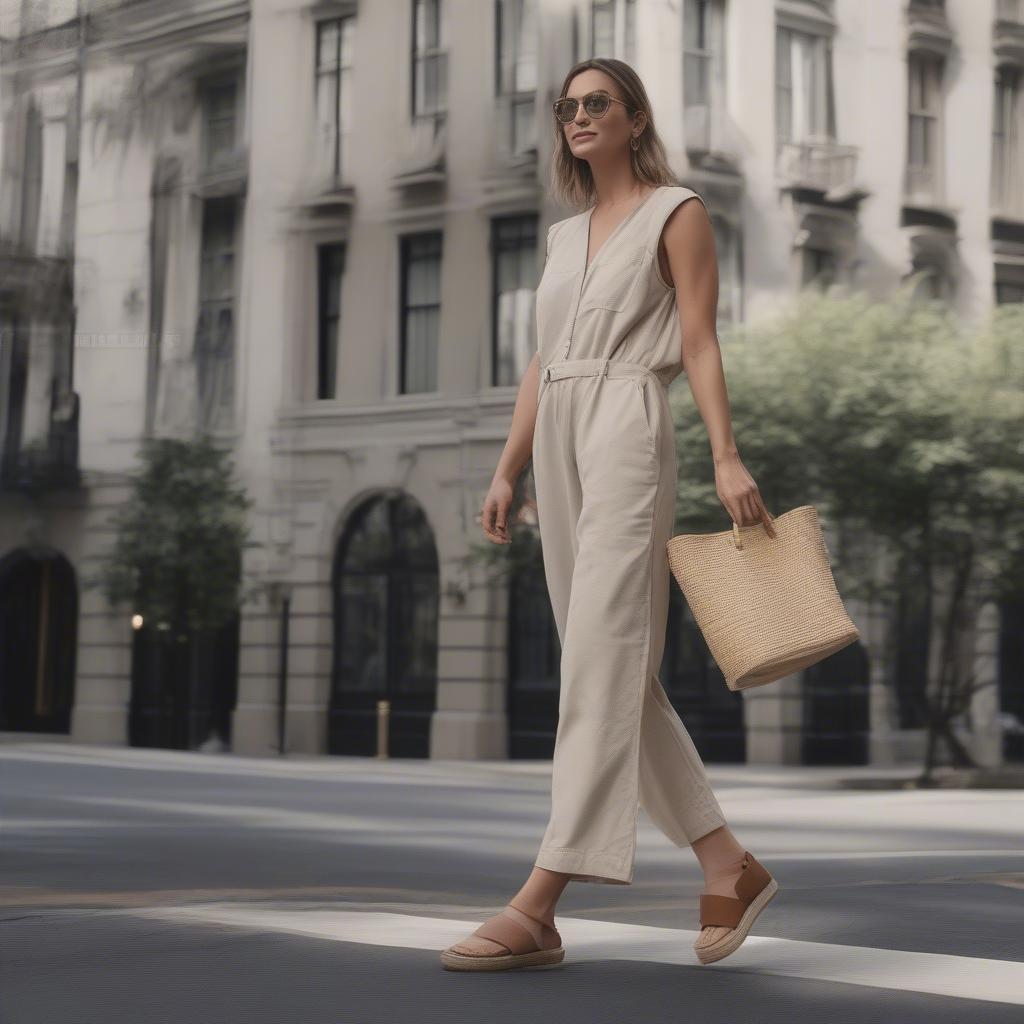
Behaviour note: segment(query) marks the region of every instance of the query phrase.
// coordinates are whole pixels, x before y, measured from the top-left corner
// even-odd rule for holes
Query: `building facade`
[[[674,171],[706,200],[715,229],[720,271],[719,331],[775,310],[803,288],[842,283],[882,298],[903,282],[975,319],[997,302],[1024,301],[1024,1],[780,0],[319,0],[4,2],[0,55],[0,327],[0,730],[114,744],[134,741],[133,723],[155,713],[182,717],[178,746],[220,741],[247,755],[291,751],[373,755],[384,732],[390,755],[462,758],[547,757],[557,713],[559,651],[535,545],[498,575],[466,556],[482,539],[478,517],[534,344],[533,299],[548,224],[567,215],[547,194],[553,138],[550,107],[572,62],[590,55],[620,56],[641,70]],[[226,634],[208,692],[167,698],[173,679],[155,683],[130,617],[84,585],[110,544],[109,514],[123,501],[142,438],[188,435],[200,426],[230,450],[254,506],[243,574],[267,586]],[[726,692],[675,587],[662,681],[707,760],[893,762],[919,758],[924,729],[901,705],[918,671],[893,646],[927,643],[927,620],[911,609],[851,608],[865,640],[816,668],[743,696]],[[977,624],[977,670],[1000,684],[975,700],[963,737],[984,764],[1004,757],[998,711],[1021,714],[1020,652],[1008,638],[1022,616],[1006,608]]]

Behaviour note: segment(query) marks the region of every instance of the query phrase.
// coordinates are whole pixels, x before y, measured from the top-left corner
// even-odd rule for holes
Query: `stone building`
[[[843,281],[881,297],[905,280],[974,319],[996,302],[1024,301],[1023,0],[679,0],[119,0],[0,0],[0,730],[94,742],[198,746],[218,737],[242,754],[288,751],[374,754],[381,698],[389,700],[389,753],[470,759],[549,755],[557,710],[558,648],[538,559],[497,580],[463,561],[480,534],[477,518],[533,345],[532,302],[547,224],[571,214],[550,199],[551,105],[569,65],[587,55],[617,55],[641,70],[678,180],[701,193],[713,214],[720,268],[719,332],[775,309],[802,288]],[[144,436],[187,436],[200,426],[230,450],[254,506],[243,574],[269,586],[220,637],[201,693],[158,678],[129,617],[82,584],[110,545],[109,514],[123,499]],[[919,757],[923,731],[903,699],[923,682],[919,661],[882,656],[895,629],[898,647],[927,644],[927,616],[852,608],[866,641],[818,668],[744,696],[727,693],[676,592],[662,679],[707,760],[893,762]],[[1004,608],[977,629],[976,662],[1001,687],[976,700],[965,740],[986,764],[1003,757],[997,710],[1023,715],[1019,609]]]

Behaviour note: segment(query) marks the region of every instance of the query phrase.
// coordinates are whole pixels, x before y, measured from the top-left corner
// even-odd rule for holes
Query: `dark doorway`
[[[899,728],[904,730],[925,728],[927,724],[927,707],[925,696],[927,687],[932,608],[932,596],[928,579],[920,566],[914,559],[907,557],[902,560],[899,570],[899,584],[892,619],[894,658],[893,679]]]
[[[0,730],[69,734],[74,697],[75,667],[77,643],[78,595],[74,569],[62,554],[48,548],[22,548],[0,559]]]
[[[743,697],[739,692],[730,691],[676,582],[670,579],[670,597],[665,652],[658,679],[690,735],[702,759],[707,762],[742,763],[746,762],[746,748]]]
[[[549,759],[553,756],[559,709],[561,649],[547,587],[538,535],[523,533],[515,540],[524,546],[524,557],[512,575],[509,590],[509,679],[507,709],[510,759]],[[526,544],[532,545],[527,553]]]
[[[129,722],[129,742],[132,746],[162,748],[228,750],[231,745],[231,718],[237,699],[238,657],[240,618],[237,613],[218,630],[183,639],[176,638],[168,632],[146,625],[133,631],[132,660],[132,689]]]
[[[1003,600],[999,606],[998,677],[1000,700],[1000,709],[1004,716],[1003,755],[1008,761],[1024,761],[1024,595],[1017,595]]]
[[[377,752],[378,700],[389,700],[388,756],[429,757],[430,720],[436,705],[439,585],[438,558],[432,530],[418,502],[400,491],[387,491],[364,502],[352,514],[337,545],[332,576],[334,603],[334,660],[328,722],[328,752],[334,754],[374,756]]]
[[[553,756],[558,719],[561,650],[546,584],[538,540],[537,558],[531,562],[525,555],[511,582],[509,624],[509,758],[546,758]],[[746,747],[742,695],[729,691],[676,584],[671,587],[665,651],[658,678],[705,761],[744,762]]]
[[[857,641],[803,671],[803,704],[802,763],[810,765],[851,765],[868,763],[869,717],[869,661],[862,643]]]

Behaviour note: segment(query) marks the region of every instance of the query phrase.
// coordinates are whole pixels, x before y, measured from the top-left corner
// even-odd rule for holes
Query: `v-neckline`
[[[583,255],[584,261],[584,276],[588,273],[590,268],[597,260],[608,244],[622,227],[663,187],[659,185],[653,189],[628,213],[616,224],[588,262],[591,233],[592,217],[595,208],[593,205],[587,212],[587,229],[585,233],[585,243]]]

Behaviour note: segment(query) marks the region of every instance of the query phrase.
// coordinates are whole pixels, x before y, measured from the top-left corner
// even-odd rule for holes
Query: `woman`
[[[569,880],[625,885],[632,882],[639,804],[677,846],[692,846],[704,872],[705,891],[700,898],[701,931],[694,947],[702,964],[722,958],[738,947],[778,884],[732,834],[710,787],[699,755],[654,673],[663,659],[670,575],[665,546],[673,531],[677,473],[674,431],[665,387],[684,371],[708,431],[719,497],[732,519],[742,526],[760,523],[774,536],[759,490],[740,460],[731,430],[729,405],[715,325],[718,284],[713,231],[703,202],[694,191],[674,185],[642,83],[628,64],[610,58],[578,63],[567,75],[554,109],[557,137],[553,171],[560,191],[574,201],[594,201],[588,210],[553,224],[548,231],[545,268],[536,293],[538,349],[523,378],[508,440],[482,508],[483,531],[494,543],[510,543],[507,519],[515,480],[532,454],[545,573],[562,649],[559,714],[552,773],[551,816],[531,874],[509,905],[440,956],[448,969],[491,970],[561,962],[565,954],[553,918],[557,901]]]

